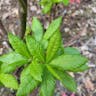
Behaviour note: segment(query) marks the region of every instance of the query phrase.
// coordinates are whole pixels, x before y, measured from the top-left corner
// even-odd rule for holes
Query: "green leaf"
[[[26,27],[25,37],[31,33],[31,27],[29,26]]]
[[[74,68],[74,70],[70,70],[68,71],[75,72],[82,72],[89,69],[88,65],[84,64],[86,65],[83,65],[77,68]]]
[[[2,63],[0,59],[0,70],[1,68]],[[1,58],[1,57],[0,56],[0,58]]]
[[[8,36],[9,41],[15,51],[24,56],[28,58],[30,58],[30,57],[29,53],[25,44],[20,38],[16,36],[11,33],[9,33]]]
[[[42,45],[31,37],[32,36],[27,36],[26,39],[27,46],[31,54],[34,58],[38,58],[39,60],[44,62],[45,61],[44,58],[44,50]]]
[[[80,51],[79,51],[75,48],[71,47],[68,47],[64,48],[64,54],[65,54],[69,55],[67,54],[72,55],[70,54],[75,55],[80,55]]]
[[[75,81],[67,72],[63,72],[56,69],[54,69],[48,65],[47,66],[48,70],[52,73],[54,77],[56,77],[58,80],[62,81],[61,82],[64,86],[65,87],[69,90],[73,92],[76,92],[77,88],[76,82]]]
[[[69,4],[69,0],[52,0],[53,3],[59,3],[63,2],[63,4],[67,6]]]
[[[0,60],[0,67],[2,63]]]
[[[20,81],[21,83],[25,81],[23,80],[26,80],[28,75],[30,75],[32,77],[30,74],[30,66],[29,64],[26,68],[25,67],[21,73],[20,77]]]
[[[21,82],[17,92],[16,96],[28,96],[38,85],[38,81],[34,80],[30,74],[30,67],[28,66],[29,67],[25,68],[21,74],[20,81]]]
[[[39,20],[35,17],[33,17],[32,25],[31,30],[32,28],[33,35],[35,38],[35,40],[40,41],[41,41],[41,40],[43,36],[43,29],[42,25]]]
[[[43,13],[45,14],[49,12],[51,10],[52,6],[52,2],[48,2],[48,4],[47,2],[45,6],[44,4]]]
[[[67,6],[69,4],[69,0],[62,0],[63,4]]]
[[[43,39],[41,42],[42,45],[44,49],[47,49],[48,45],[48,40]]]
[[[50,65],[51,65],[59,69],[66,70],[74,70],[74,69],[79,67],[85,64],[86,64],[87,60],[88,59],[80,55],[62,55],[56,58],[51,62],[50,61]]]
[[[54,5],[56,3],[63,3],[66,7],[69,3],[69,0],[40,0],[40,4],[44,7],[43,9],[43,13],[48,13],[51,9],[53,4]]]
[[[55,56],[56,57],[57,57],[64,54],[64,48],[62,47],[60,47],[57,52]]]
[[[8,73],[12,72],[19,67],[20,67],[28,62],[28,60],[26,58],[19,54],[15,52],[10,52],[12,53],[6,54],[0,57],[0,61],[4,62],[3,63],[2,65],[1,63],[1,72]]]
[[[47,30],[44,35],[44,39],[48,40],[54,33],[55,31],[56,33],[56,31],[60,26],[62,18],[60,17],[58,18],[53,21],[52,22],[49,26]]]
[[[9,74],[7,74],[1,73],[0,76],[0,80],[2,84],[6,87],[14,89],[18,89],[18,83],[15,77]]]
[[[43,65],[38,63],[35,59],[34,62],[33,60],[30,66],[30,73],[32,77],[36,80],[41,82],[42,80],[43,69]]]
[[[46,69],[43,76],[43,80],[41,84],[40,91],[40,96],[53,96],[53,95],[55,88],[55,83],[56,83],[54,78],[50,73],[50,71],[49,73],[47,69]]]
[[[59,48],[60,48],[61,44],[61,35],[59,31],[57,30],[50,39],[47,50],[46,55],[47,53],[46,59],[47,63],[51,61],[54,57]]]
[[[59,3],[64,0],[52,0],[53,3]]]
[[[0,81],[0,88],[2,86],[3,88],[3,85]]]

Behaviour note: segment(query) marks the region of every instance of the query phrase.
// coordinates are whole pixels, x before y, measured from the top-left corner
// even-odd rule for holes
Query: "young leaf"
[[[66,54],[69,55],[67,54],[72,55],[80,55],[80,51],[79,51],[75,48],[71,47],[68,47],[64,48],[64,54]]]
[[[29,67],[25,68],[21,74],[20,81],[21,82],[17,92],[16,96],[28,96],[38,85],[38,81],[34,80],[30,74],[30,67],[28,66]]]
[[[45,70],[43,77],[43,80],[41,84],[40,91],[40,96],[53,96],[53,95],[55,88],[55,80],[53,76],[47,71],[49,70]]]
[[[13,75],[1,73],[0,76],[0,80],[3,85],[9,88],[16,89],[18,89],[18,83],[16,79],[14,78],[16,77],[11,76]]]
[[[61,81],[61,82],[64,86],[65,87],[69,90],[73,92],[76,92],[77,86],[75,81],[67,72],[63,72],[56,69],[54,69],[48,65],[47,66],[48,70],[53,74],[53,76],[57,78],[57,79]]]
[[[38,62],[34,60],[34,62],[33,60],[30,66],[30,73],[32,77],[36,80],[41,82],[42,80],[43,69],[43,65],[38,63]]]
[[[60,26],[62,18],[60,17],[58,18],[53,21],[52,22],[49,26],[47,30],[44,35],[44,39],[48,40],[53,34],[55,31],[56,33],[56,31]]]
[[[35,40],[30,36],[27,36],[26,39],[27,46],[32,56],[34,56],[34,57],[39,59],[39,60],[44,62],[44,50],[41,44]]]
[[[31,30],[32,28],[33,35],[35,38],[35,40],[40,41],[42,39],[43,35],[43,29],[42,25],[39,20],[35,17],[33,17],[32,25]]]
[[[52,2],[49,2],[45,4],[43,10],[44,15],[45,14],[49,12],[51,10],[52,6]]]
[[[85,64],[86,64],[87,60],[88,59],[80,55],[62,55],[56,58],[51,62],[50,61],[50,65],[51,65],[57,68],[64,70],[74,70],[74,69],[79,67]]]
[[[59,31],[57,30],[50,39],[47,50],[46,55],[46,61],[47,63],[51,61],[54,57],[59,48],[60,48],[61,44],[61,35]]]
[[[43,7],[43,13],[48,13],[51,9],[53,4],[58,3],[63,3],[66,7],[69,3],[69,0],[40,0],[40,4],[43,5],[44,9]]]
[[[66,7],[69,3],[69,0],[62,0],[63,3]]]
[[[26,58],[19,54],[15,52],[10,52],[12,53],[6,54],[0,57],[0,61],[4,62],[3,63],[2,65],[1,63],[1,72],[5,73],[9,73],[14,71],[16,68],[20,67],[28,62],[28,60]]]
[[[24,56],[28,58],[30,58],[30,57],[29,53],[25,44],[20,38],[16,36],[11,33],[9,33],[8,36],[9,41],[12,46],[13,47],[15,51]]]

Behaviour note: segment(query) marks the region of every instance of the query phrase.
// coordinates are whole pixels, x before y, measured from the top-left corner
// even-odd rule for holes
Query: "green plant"
[[[59,3],[63,3],[65,6],[69,4],[69,0],[41,0],[40,4],[44,7],[43,9],[43,13],[45,13],[45,14],[49,12],[51,9],[53,4]]]
[[[63,85],[69,90],[73,92],[76,92],[76,83],[74,79],[70,76],[68,72],[79,72],[84,71],[89,68],[88,67],[86,64],[87,60],[84,56],[81,56],[80,52],[74,48],[69,47],[63,48],[63,46],[60,32],[59,28],[61,23],[62,18],[60,17],[54,20],[49,26],[45,33],[41,24],[38,19],[34,17],[32,23],[32,28],[31,26],[32,34],[33,35],[29,35],[27,34],[31,34],[28,26],[24,40],[22,40],[18,37],[10,33],[8,35],[9,41],[12,46],[13,50],[13,51],[0,57],[0,83],[6,87],[11,88],[17,90],[17,92],[16,96],[27,96],[37,87],[39,87],[39,96],[53,96],[54,91],[56,82],[56,80],[60,80]],[[14,76],[11,74],[17,69],[21,67],[23,67],[19,80],[20,80],[20,84],[18,84],[18,82]]]

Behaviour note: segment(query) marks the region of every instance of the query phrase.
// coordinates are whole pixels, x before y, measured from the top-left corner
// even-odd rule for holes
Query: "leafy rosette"
[[[6,87],[11,88],[17,90],[17,92],[16,96],[28,96],[32,91],[38,87],[39,88],[39,92],[38,95],[41,96],[53,96],[55,88],[56,82],[56,80],[59,80],[64,86],[64,87],[73,92],[76,92],[77,87],[76,83],[74,79],[69,73],[70,72],[80,72],[84,71],[89,68],[88,67],[86,63],[87,62],[87,58],[81,55],[79,51],[77,49],[70,47],[68,47],[64,48],[62,42],[61,34],[59,29],[62,19],[61,17],[60,17],[56,19],[51,23],[45,33],[42,25],[38,19],[34,17],[32,23],[31,31],[28,28],[26,32],[31,34],[32,31],[32,35],[30,35],[26,34],[24,40],[22,40],[18,37],[14,35],[11,33],[8,34],[9,41],[13,49],[13,51],[4,55],[0,56],[0,85],[4,85]],[[21,68],[22,66],[22,71],[20,75],[20,79],[19,76],[17,81],[15,76],[11,74],[19,68]],[[18,82],[19,79],[20,83],[18,83]],[[28,30],[30,31],[29,33]]]

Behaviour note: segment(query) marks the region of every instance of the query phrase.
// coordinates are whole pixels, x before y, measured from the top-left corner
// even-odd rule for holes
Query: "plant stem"
[[[26,29],[27,15],[27,0],[18,0],[19,2],[19,9],[20,23],[20,32],[18,34],[19,37],[23,38],[25,34]]]

